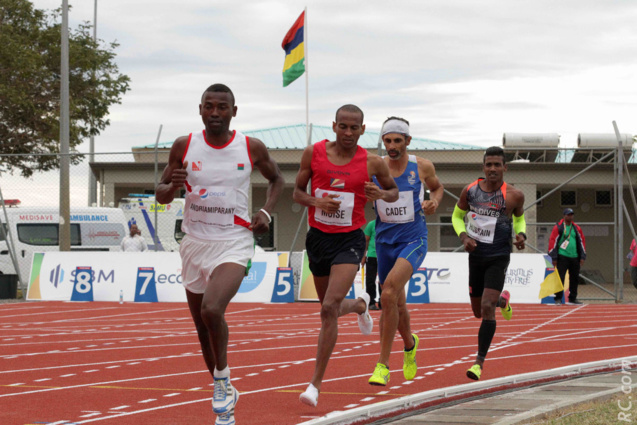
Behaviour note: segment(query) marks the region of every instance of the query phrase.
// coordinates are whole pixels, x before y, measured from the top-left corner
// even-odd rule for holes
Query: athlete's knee
[[[488,320],[492,320],[495,319],[495,306],[490,303],[483,303],[481,306],[481,317]]]
[[[217,305],[216,304],[203,302],[201,308],[201,316],[205,324],[208,325],[212,323],[218,323],[224,320],[224,309]]]
[[[320,313],[322,321],[327,320],[334,320],[338,318],[340,308],[340,304],[332,300],[325,300],[321,306],[321,311]]]
[[[392,286],[387,284],[387,281],[383,287],[383,290],[381,294],[381,303],[385,305],[386,304],[397,304],[400,293]]]

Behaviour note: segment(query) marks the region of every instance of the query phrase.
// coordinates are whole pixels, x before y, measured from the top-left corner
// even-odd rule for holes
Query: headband
[[[386,122],[383,126],[382,132],[381,136],[391,133],[399,133],[409,137],[409,126],[406,122],[397,119],[393,119]]]

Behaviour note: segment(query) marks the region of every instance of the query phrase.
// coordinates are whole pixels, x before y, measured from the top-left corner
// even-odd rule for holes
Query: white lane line
[[[35,382],[42,382],[51,380],[51,378],[42,378],[44,379],[39,379],[33,381]]]
[[[77,375],[74,373],[72,374],[59,375],[61,376],[59,377],[69,377]]]
[[[113,411],[111,410],[119,410],[128,408],[131,406],[126,405],[122,405],[124,406],[121,406],[109,409],[109,410]]]
[[[162,396],[164,397],[172,397],[180,395],[180,393],[172,393],[168,394]]]
[[[359,406],[358,404],[352,404],[344,406],[345,409],[349,409]]]
[[[147,399],[145,400],[140,401],[137,403],[147,403],[152,402],[157,400],[155,399]]]
[[[93,413],[90,413],[85,415],[81,415],[80,418],[88,418],[101,415],[101,412],[97,412]]]

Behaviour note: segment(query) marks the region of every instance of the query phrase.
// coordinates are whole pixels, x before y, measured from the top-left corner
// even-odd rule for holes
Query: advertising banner
[[[115,252],[47,252],[45,253],[34,253],[32,263],[27,299],[31,300],[94,301],[119,301],[121,291],[124,302],[186,302],[185,290],[181,284],[181,258],[177,252],[139,252],[135,253]],[[255,254],[252,260],[252,266],[232,302],[271,302],[274,293],[278,267],[287,265],[287,253],[266,252]],[[275,299],[279,302],[287,302],[289,297],[279,286]],[[283,273],[280,284],[285,283],[287,275]]]
[[[414,273],[405,288],[408,303],[470,303],[468,285],[469,268],[468,266],[468,253],[451,253],[429,252],[421,265]],[[545,279],[547,268],[553,266],[547,263],[543,254],[511,254],[511,259],[505,279],[504,288],[511,293],[511,299],[513,303],[540,303],[539,294],[540,286]],[[306,255],[304,254],[302,271],[298,299],[304,301],[318,301]],[[359,271],[354,287],[358,296],[364,289]]]

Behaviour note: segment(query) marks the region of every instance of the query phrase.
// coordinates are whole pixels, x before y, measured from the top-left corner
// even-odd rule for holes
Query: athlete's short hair
[[[204,92],[202,96],[202,99],[206,92],[218,92],[229,93],[232,99],[232,104],[234,107],[235,103],[235,99],[234,95],[232,91],[229,87],[225,85],[220,83],[216,83],[208,87]]]
[[[388,118],[382,123],[384,124],[391,120],[399,120],[405,122],[408,126],[409,124],[409,122],[405,119],[400,117],[392,116]]]
[[[364,114],[362,110],[357,106],[352,104],[346,104],[337,109],[335,116],[335,122],[338,122],[338,116],[339,112],[343,111],[347,112],[358,113],[361,115],[361,123],[364,122]]]
[[[497,146],[492,146],[494,147],[489,147],[485,152],[483,158],[483,164],[485,161],[487,156],[498,156],[502,157],[502,161],[504,165],[506,163],[504,151],[501,147]]]

